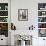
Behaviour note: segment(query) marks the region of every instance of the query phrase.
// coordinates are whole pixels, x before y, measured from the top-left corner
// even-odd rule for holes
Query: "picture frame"
[[[28,9],[18,9],[18,21],[28,21]]]

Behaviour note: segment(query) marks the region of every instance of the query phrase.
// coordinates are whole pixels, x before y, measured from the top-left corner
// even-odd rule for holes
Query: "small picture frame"
[[[18,20],[21,21],[28,21],[28,9],[18,9]]]

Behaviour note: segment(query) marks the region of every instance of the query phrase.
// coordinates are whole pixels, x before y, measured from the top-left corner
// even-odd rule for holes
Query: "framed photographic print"
[[[21,21],[28,21],[28,9],[18,9],[18,20]]]

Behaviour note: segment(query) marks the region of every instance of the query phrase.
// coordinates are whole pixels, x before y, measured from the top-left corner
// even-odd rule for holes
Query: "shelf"
[[[37,22],[40,23],[46,23],[46,22]]]
[[[5,37],[8,37],[8,22],[9,24],[8,19],[8,3],[0,3],[0,28],[1,32],[0,30],[0,35],[5,35]]]
[[[46,15],[42,16],[37,16],[40,17],[46,17]]]
[[[40,29],[46,29],[46,28],[37,28]]]
[[[7,22],[0,22],[1,23],[9,23]]]
[[[38,33],[39,31],[38,36],[41,37],[46,37],[46,3],[39,3],[38,6]]]
[[[37,10],[40,11],[46,11],[46,10]]]
[[[7,16],[0,16],[1,17],[9,17]]]
[[[9,11],[7,10],[0,10],[1,11]]]

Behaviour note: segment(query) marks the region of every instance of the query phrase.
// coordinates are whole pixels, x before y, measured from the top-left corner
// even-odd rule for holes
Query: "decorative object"
[[[0,3],[0,35],[2,35],[6,37],[8,37],[8,36],[9,24],[8,23],[10,22],[6,21],[10,19],[8,15],[9,14],[8,11],[10,10],[4,10],[8,8],[8,3]],[[6,6],[6,7],[5,8],[5,6]]]
[[[0,17],[0,22],[8,22],[8,19],[7,21],[8,17]]]
[[[8,37],[8,23],[0,23],[0,35],[5,35],[5,37]]]
[[[21,40],[21,46],[25,46],[25,41],[23,40]]]
[[[0,9],[1,11],[1,7],[0,5]]]
[[[8,10],[8,6],[5,6],[5,10]]]
[[[38,17],[38,21],[41,22],[46,22],[46,17]]]
[[[38,10],[45,10],[46,8],[46,3],[38,3]]]
[[[39,34],[38,32],[39,36],[40,37],[46,37],[46,3],[38,3],[38,30]]]
[[[30,27],[29,25],[29,30],[34,30],[35,27],[32,25]]]
[[[8,11],[0,11],[0,16],[8,16]]]
[[[11,23],[11,30],[16,30],[16,25],[15,27],[13,23]]]
[[[38,28],[46,28],[46,23],[38,23]]]
[[[28,9],[18,9],[18,20],[21,21],[28,21]]]
[[[42,12],[42,15],[45,15],[45,12]]]
[[[46,37],[46,29],[39,29],[39,37]]]
[[[32,36],[30,35],[22,35],[16,34],[15,37],[16,40],[15,41],[16,44],[14,45],[19,46],[28,46],[32,45]]]

